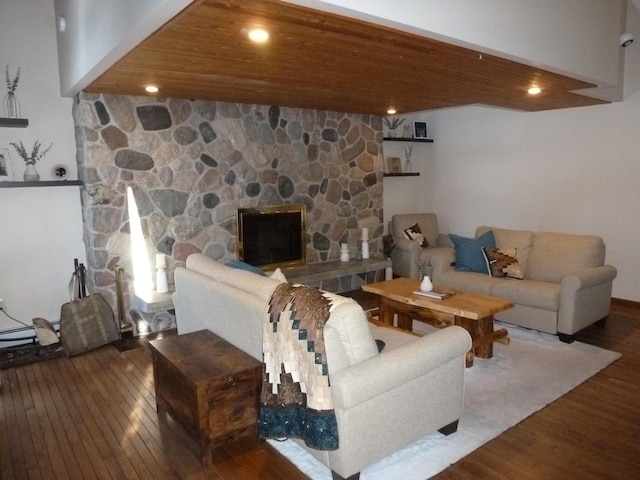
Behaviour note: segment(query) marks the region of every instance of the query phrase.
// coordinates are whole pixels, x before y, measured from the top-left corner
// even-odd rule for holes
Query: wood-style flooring
[[[89,353],[71,358],[57,358],[2,370],[3,387],[0,396],[0,479],[130,479],[295,480],[307,478],[266,443],[257,441],[230,445],[217,451],[212,466],[201,467],[195,445],[168,416],[156,415],[152,369],[148,347],[120,351],[112,346],[106,346]],[[614,302],[606,328],[592,327],[578,335],[578,340],[623,353],[623,357],[583,384],[466,457],[434,478],[438,480],[469,479],[640,479],[640,311],[636,303]],[[364,303],[372,300],[359,295],[357,299]]]

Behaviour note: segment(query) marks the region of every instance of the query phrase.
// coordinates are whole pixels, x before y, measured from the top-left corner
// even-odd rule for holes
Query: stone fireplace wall
[[[308,211],[307,264],[339,259],[339,243],[348,243],[355,257],[362,227],[369,227],[371,252],[379,251],[383,231],[382,126],[380,117],[302,109],[174,99],[88,94],[82,93],[74,101],[78,163],[83,208],[84,234],[90,282],[116,307],[113,265],[124,267],[127,288],[125,305],[129,305],[133,289],[126,188],[130,186],[135,196],[152,266],[157,252],[167,254],[170,287],[175,267],[183,264],[189,254],[200,251],[222,262],[236,257],[236,208],[261,205],[305,203]],[[151,321],[153,329],[168,328],[173,320],[165,317]]]

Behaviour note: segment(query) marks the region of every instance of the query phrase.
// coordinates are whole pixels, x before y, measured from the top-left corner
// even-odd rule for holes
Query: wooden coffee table
[[[412,320],[416,319],[441,328],[452,325],[459,325],[468,331],[472,339],[472,349],[467,353],[466,362],[468,368],[473,365],[474,357],[489,358],[493,357],[493,342],[509,343],[508,333],[505,328],[494,330],[494,314],[514,307],[512,302],[499,298],[456,291],[451,297],[441,300],[433,299],[412,293],[419,289],[419,280],[400,277],[392,280],[362,285],[364,291],[379,295],[379,319],[386,324],[393,324],[395,314],[398,320],[397,327],[412,331]]]

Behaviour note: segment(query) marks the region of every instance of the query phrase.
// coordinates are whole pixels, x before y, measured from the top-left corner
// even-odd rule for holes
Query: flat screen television
[[[249,264],[263,268],[271,269],[306,264],[306,244],[305,240],[306,226],[306,207],[303,203],[302,204],[284,205],[243,208],[237,209],[237,251],[238,259]]]

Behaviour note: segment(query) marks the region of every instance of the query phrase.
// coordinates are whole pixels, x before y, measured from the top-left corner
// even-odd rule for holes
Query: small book
[[[427,292],[418,290],[413,292],[414,294],[423,296],[436,299],[444,299],[450,297],[452,294],[449,292],[440,291],[436,290],[428,291]]]

